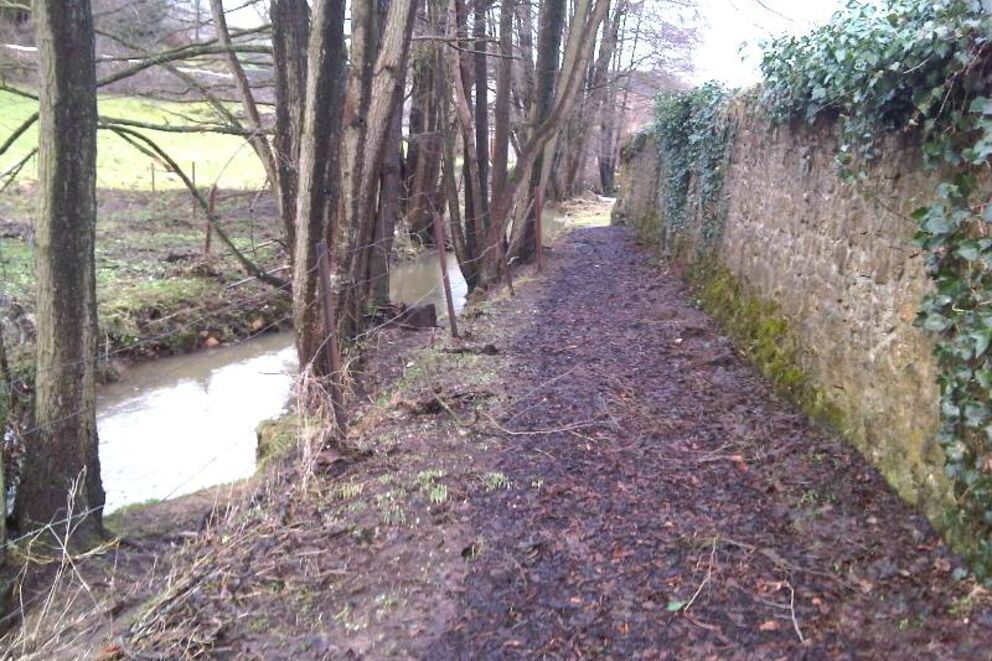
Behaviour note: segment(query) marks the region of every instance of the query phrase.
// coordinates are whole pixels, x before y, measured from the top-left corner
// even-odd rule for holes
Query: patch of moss
[[[660,243],[662,228],[662,216],[656,209],[631,219],[630,224],[635,233],[638,243],[650,246],[656,246]]]
[[[152,498],[147,500],[126,505],[116,510],[112,513],[104,516],[103,521],[105,527],[112,532],[120,534],[123,532],[123,524],[127,515],[149,508],[163,502],[161,498]]]
[[[300,424],[300,417],[295,414],[289,414],[281,417],[264,421],[256,428],[257,443],[256,452],[257,464],[259,469],[273,460],[288,456],[296,449],[299,436]]]
[[[778,393],[800,407],[807,415],[835,432],[845,433],[844,414],[829,398],[824,390],[813,383],[801,366],[798,341],[776,303],[763,300],[747,292],[729,270],[721,265],[708,264],[695,267],[690,273],[690,279],[705,310],[721,324],[728,335],[773,386]]]

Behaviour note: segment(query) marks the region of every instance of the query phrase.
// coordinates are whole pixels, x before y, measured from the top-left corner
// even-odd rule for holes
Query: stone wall
[[[920,250],[912,243],[916,225],[909,215],[931,197],[939,179],[923,170],[917,156],[920,147],[892,139],[865,181],[849,184],[836,175],[834,127],[826,122],[814,127],[772,127],[741,112],[724,185],[727,210],[722,236],[710,252],[724,273],[728,271],[744,293],[770,303],[786,322],[797,346],[796,359],[802,371],[837,412],[836,425],[883,473],[900,494],[936,519],[949,503],[940,450],[931,439],[937,425],[937,367],[930,338],[912,323],[920,300],[929,286]],[[627,144],[622,158],[621,196],[615,217],[634,226],[643,241],[662,244],[660,161],[654,139],[643,134]],[[674,257],[698,263],[699,246],[692,245],[698,233],[690,224]]]

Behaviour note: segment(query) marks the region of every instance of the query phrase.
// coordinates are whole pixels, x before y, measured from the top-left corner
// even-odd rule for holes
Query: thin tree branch
[[[26,119],[7,139],[0,147],[0,157],[18,140],[38,119],[38,112],[35,112]]]
[[[97,87],[105,86],[132,76],[154,66],[170,62],[189,59],[204,55],[233,53],[262,53],[271,54],[272,50],[270,46],[250,44],[225,46],[219,45],[197,45],[180,48],[153,55],[129,68],[101,79],[97,81]]]
[[[160,147],[151,139],[139,132],[131,129],[101,122],[99,128],[112,131],[140,151],[151,157],[161,159],[182,181],[204,212],[208,222],[214,231],[249,275],[257,278],[261,281],[282,289],[288,289],[290,283],[267,272],[249,259],[237,248],[220,225],[216,214],[211,214],[208,202],[177,163]]]
[[[213,124],[191,125],[179,125],[157,124],[101,115],[99,119],[107,125],[125,126],[163,132],[182,133],[214,133],[247,137],[251,137],[261,134],[269,134],[273,131],[263,129],[256,131],[227,125]]]

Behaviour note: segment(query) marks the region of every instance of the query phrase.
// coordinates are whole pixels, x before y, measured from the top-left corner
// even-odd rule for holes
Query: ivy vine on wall
[[[934,334],[940,370],[940,428],[937,435],[956,502],[945,523],[952,540],[966,554],[977,577],[992,583],[992,189],[992,19],[977,0],[852,0],[829,23],[804,36],[787,36],[766,43],[757,104],[748,103],[752,112],[764,112],[773,124],[812,123],[824,117],[838,123],[837,167],[840,174],[851,181],[867,178],[885,137],[898,132],[918,142],[923,164],[942,173],[932,204],[914,212],[919,225],[917,241],[926,251],[928,272],[935,285],[922,302],[916,323]],[[671,252],[686,229],[698,226],[704,254],[719,243],[725,212],[722,190],[734,125],[728,107],[729,93],[713,83],[688,92],[659,95],[654,128],[662,163],[661,196],[663,245]]]
[[[670,250],[681,234],[693,223],[699,223],[701,236],[700,249],[706,252],[717,244],[721,235],[727,206],[722,195],[724,179],[735,126],[727,110],[728,91],[714,82],[689,91],[663,93],[657,97],[654,129],[663,167],[661,184],[662,228],[662,244]],[[699,201],[694,208],[690,201]]]
[[[940,427],[937,438],[946,456],[945,468],[957,501],[946,522],[952,538],[967,555],[978,578],[992,580],[992,351],[992,214],[989,167],[992,150],[992,46],[992,22],[977,0],[888,0],[883,3],[852,2],[828,24],[805,36],[781,38],[767,45],[762,65],[764,80],[761,97],[772,122],[814,121],[823,116],[838,120],[840,136],[837,160],[840,173],[849,178],[865,178],[886,134],[901,132],[918,139],[924,164],[943,173],[933,203],[913,214],[919,223],[918,242],[927,252],[927,268],[935,289],[922,302],[917,323],[935,335],[940,372]]]

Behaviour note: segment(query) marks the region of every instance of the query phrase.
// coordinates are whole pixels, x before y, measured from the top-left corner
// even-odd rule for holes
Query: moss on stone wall
[[[838,433],[844,433],[844,417],[842,411],[829,398],[824,389],[816,386],[803,369],[799,357],[799,341],[776,303],[763,300],[749,293],[727,268],[713,263],[693,267],[690,272],[690,281],[704,309],[718,321],[735,344],[757,368],[778,393],[798,406],[811,418]]]
[[[256,458],[259,469],[270,462],[290,455],[298,446],[301,422],[300,417],[294,414],[287,414],[280,417],[263,421],[256,429],[257,442],[256,451]]]

